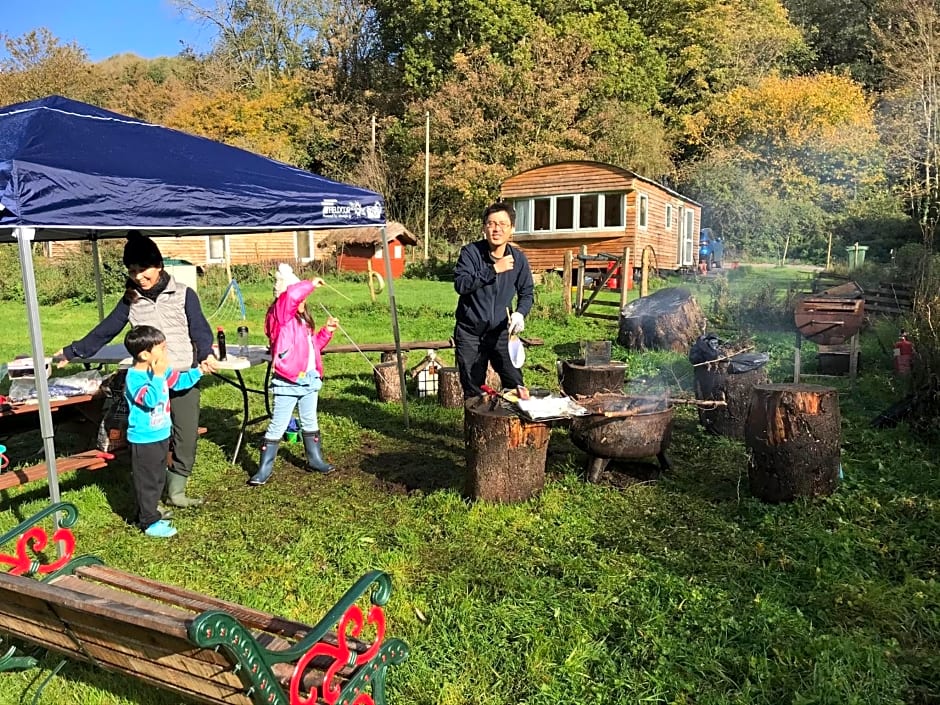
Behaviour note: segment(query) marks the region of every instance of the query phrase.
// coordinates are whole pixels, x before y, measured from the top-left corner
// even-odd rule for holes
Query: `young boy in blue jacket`
[[[137,525],[149,536],[167,539],[178,532],[159,512],[158,503],[164,491],[171,430],[170,401],[169,390],[186,390],[195,385],[202,375],[200,367],[181,371],[170,369],[165,335],[157,328],[147,325],[139,325],[132,328],[125,337],[124,345],[135,361],[126,376],[125,395],[129,410],[127,437],[130,450],[133,482],[137,507]]]

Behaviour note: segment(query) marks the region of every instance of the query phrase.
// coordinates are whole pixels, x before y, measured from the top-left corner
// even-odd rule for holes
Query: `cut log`
[[[491,408],[491,400],[485,396],[466,400],[464,427],[465,432],[467,473],[466,480],[466,494],[469,498],[508,503],[527,500],[541,492],[545,479],[545,468],[550,431],[548,424],[525,421],[512,412],[499,407]]]
[[[377,396],[380,402],[402,401],[402,392],[396,359],[391,359],[393,360],[380,362],[376,367],[373,375],[376,386]]]
[[[618,339],[618,343],[632,350],[667,350],[679,353],[687,353],[690,346],[704,329],[705,317],[697,301],[688,289],[679,287],[662,289],[648,296],[633,301],[621,309]]]
[[[742,441],[745,437],[745,428],[752,391],[755,386],[770,383],[770,378],[765,368],[734,374],[728,372],[728,359],[694,367],[696,400],[725,400],[726,406],[711,408],[699,407],[698,414],[701,426],[711,433]]]
[[[485,380],[485,384],[490,387],[497,390],[503,388],[502,380],[498,373],[494,369],[492,365],[488,364]]]
[[[447,408],[458,408],[463,405],[464,400],[462,387],[460,383],[458,367],[445,367],[438,370],[438,391],[440,406]]]
[[[828,496],[836,489],[839,480],[841,431],[838,395],[834,389],[815,385],[799,384],[766,384],[753,387],[744,440],[750,455],[748,470],[750,490],[753,495],[767,502],[790,501],[798,497]]]
[[[559,383],[565,394],[569,396],[592,396],[596,394],[611,393],[620,394],[623,390],[627,365],[623,363],[614,362],[602,365],[585,365],[583,359],[559,361],[558,366]]]

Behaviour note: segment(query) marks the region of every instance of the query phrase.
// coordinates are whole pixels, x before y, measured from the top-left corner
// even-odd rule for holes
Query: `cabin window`
[[[624,205],[625,194],[612,192],[601,194],[588,194],[566,195],[513,199],[512,204],[516,211],[515,233],[526,234],[550,231],[568,231],[622,228],[625,221]]]
[[[613,227],[623,227],[624,223],[624,198],[623,194],[613,193],[605,193],[603,197],[604,199],[604,227],[610,228]]]
[[[223,262],[226,258],[226,235],[209,235],[207,245],[207,261],[212,262]]]
[[[646,229],[648,226],[648,218],[649,200],[647,194],[638,194],[637,211],[637,226],[641,229]]]
[[[582,229],[598,228],[598,204],[599,196],[595,194],[591,195],[581,195],[579,199],[579,216],[578,227]]]
[[[574,196],[556,197],[556,207],[555,230],[569,230],[574,229]]]
[[[301,231],[294,231],[294,240],[296,256],[297,260],[306,261],[313,259],[313,253],[314,249],[312,241],[312,231],[306,230]]]
[[[513,201],[513,206],[516,212],[515,232],[526,233],[531,231],[531,201],[527,199]]]
[[[537,198],[533,200],[534,219],[533,228],[534,231],[546,231],[551,229],[551,198]]]
[[[666,204],[665,209],[665,220],[664,224],[667,231],[672,229],[672,222],[673,218],[672,205],[670,204]]]

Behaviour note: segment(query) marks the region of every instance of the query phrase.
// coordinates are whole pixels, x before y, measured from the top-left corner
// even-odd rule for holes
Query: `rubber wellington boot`
[[[335,469],[335,466],[326,462],[321,453],[321,437],[319,431],[303,433],[303,441],[306,454],[307,471],[312,471],[324,474],[332,473]]]
[[[275,441],[264,439],[260,452],[259,469],[248,481],[248,486],[260,486],[266,483],[273,473],[275,461],[279,445],[279,441]]]
[[[167,503],[179,508],[183,508],[199,506],[203,504],[203,499],[187,497],[185,493],[188,478],[168,470],[167,469],[166,484]]]

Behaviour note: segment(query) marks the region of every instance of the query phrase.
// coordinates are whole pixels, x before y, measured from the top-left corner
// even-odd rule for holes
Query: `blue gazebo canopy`
[[[131,228],[156,236],[384,225],[384,199],[377,193],[331,180],[250,152],[54,95],[40,100],[0,108],[0,242],[11,242],[14,227],[36,228],[36,240],[52,240],[121,237]]]

